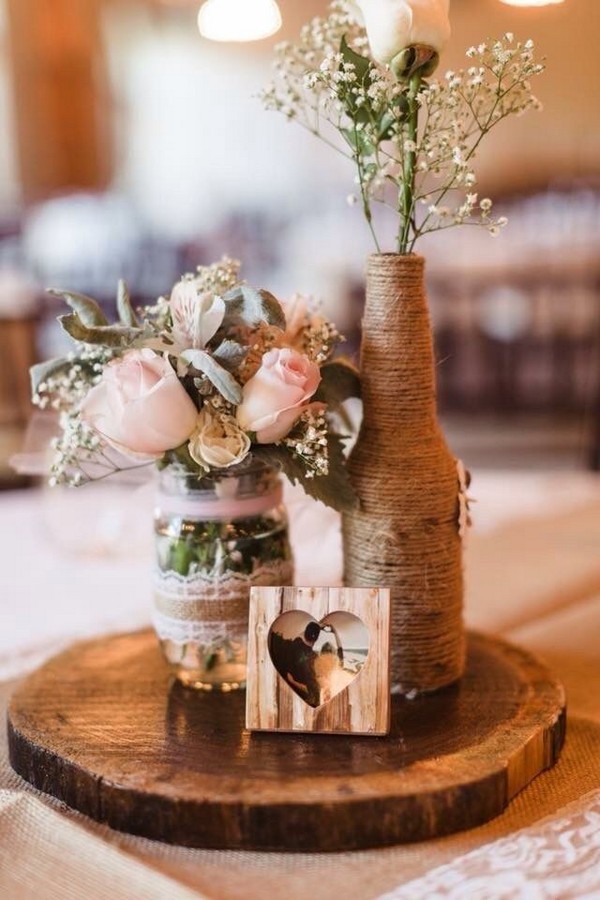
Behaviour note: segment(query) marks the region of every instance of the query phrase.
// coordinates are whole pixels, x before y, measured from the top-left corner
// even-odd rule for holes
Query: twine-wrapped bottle
[[[376,254],[369,257],[361,355],[364,413],[363,425],[349,463],[352,480],[361,501],[361,509],[343,516],[346,585],[390,587],[392,596],[392,685],[402,693],[436,690],[459,679],[464,669],[464,631],[462,619],[463,582],[461,540],[459,533],[459,483],[456,460],[448,448],[437,420],[433,343],[424,285],[424,259],[418,255]]]

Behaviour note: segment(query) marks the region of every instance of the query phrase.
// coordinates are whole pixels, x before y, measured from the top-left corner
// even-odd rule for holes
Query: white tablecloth
[[[271,895],[359,898],[387,895],[391,897],[600,897],[600,760],[600,543],[600,479],[583,473],[497,473],[476,474],[473,485],[475,525],[466,548],[467,624],[513,638],[543,656],[564,681],[569,695],[571,733],[563,761],[526,790],[500,819],[478,830],[413,847],[326,856],[216,853],[169,848],[114,833],[90,823],[26,787],[0,763],[0,896],[16,900],[30,897],[165,897],[258,898]],[[30,491],[0,495],[0,679],[18,675],[73,638],[146,624],[149,619],[152,493],[146,488],[129,494],[109,485],[67,494]],[[288,492],[299,584],[331,584],[342,575],[337,515]],[[31,868],[31,847],[39,844],[45,865]],[[51,864],[73,866],[70,879],[58,878]],[[546,848],[546,874],[542,873],[536,848]],[[63,863],[69,847],[82,846],[70,864]],[[90,846],[104,859],[105,880],[98,880],[98,857]],[[564,880],[554,877],[559,866]]]

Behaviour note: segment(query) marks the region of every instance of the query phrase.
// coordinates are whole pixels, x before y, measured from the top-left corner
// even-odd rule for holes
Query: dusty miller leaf
[[[50,289],[47,291],[50,295],[61,297],[71,308],[79,318],[83,325],[91,327],[98,326],[105,326],[109,323],[97,302],[91,298],[79,293],[75,292],[64,291],[59,289]]]
[[[237,368],[243,361],[247,354],[248,350],[240,344],[234,341],[229,340],[225,340],[213,351],[213,355],[225,369],[229,370]]]
[[[120,321],[123,325],[137,327],[139,323],[131,304],[129,292],[124,281],[121,278],[118,283],[117,298],[117,310]]]
[[[250,327],[254,327],[263,322],[285,330],[286,324],[285,313],[280,303],[272,294],[265,290],[257,290],[247,285],[241,285],[228,292],[223,298],[226,305],[226,311],[223,326],[241,323]]]
[[[110,347],[127,347],[143,334],[141,329],[121,325],[87,326],[76,312],[58,317],[61,327],[75,340],[83,343],[99,345]]]
[[[197,371],[205,375],[212,383],[226,400],[238,406],[242,399],[242,391],[241,387],[232,375],[224,368],[206,351],[190,349],[180,355],[179,360],[191,366]]]

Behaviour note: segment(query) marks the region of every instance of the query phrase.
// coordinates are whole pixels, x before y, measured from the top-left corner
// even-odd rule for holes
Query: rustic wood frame
[[[380,588],[253,587],[251,593],[250,605],[246,702],[246,727],[252,731],[314,732],[326,734],[385,735],[390,731],[390,685],[389,681],[390,649],[390,591]],[[349,685],[329,701],[316,708],[311,707],[299,697],[277,672],[269,653],[268,642],[271,626],[281,614],[295,610],[304,611],[317,621],[334,612],[349,612],[361,619],[369,633],[369,652],[362,670]]]

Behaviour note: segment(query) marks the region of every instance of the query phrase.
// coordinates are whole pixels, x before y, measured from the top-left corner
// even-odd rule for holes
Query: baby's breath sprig
[[[235,287],[239,282],[239,274],[241,266],[241,261],[225,256],[218,262],[207,266],[198,266],[195,274],[187,276],[197,282],[200,291],[210,292],[219,295],[223,294]]]
[[[302,350],[309,359],[321,366],[332,357],[336,347],[345,340],[335,325],[320,315],[313,316],[302,335]]]
[[[377,63],[370,57],[365,29],[356,19],[350,2],[334,0],[327,18],[315,18],[302,29],[298,43],[282,43],[276,49],[275,78],[262,95],[265,106],[298,123],[354,162],[360,198],[349,195],[350,204],[359,198],[378,251],[380,247],[373,223],[372,207],[376,202],[391,208],[399,218],[397,251],[410,254],[422,235],[460,225],[482,225],[495,237],[507,222],[490,214],[492,206],[489,198],[479,199],[473,163],[484,137],[506,117],[542,107],[531,90],[531,79],[544,71],[544,64],[535,60],[533,41],[518,42],[512,33],[467,49],[468,65],[459,71],[449,71],[440,80],[429,80],[416,73],[408,79],[398,79],[390,68]]]
[[[305,477],[311,479],[329,474],[328,437],[329,431],[325,413],[320,411],[307,410],[299,419],[293,430],[283,442],[285,446],[291,450],[294,457],[300,460],[306,469]]]

